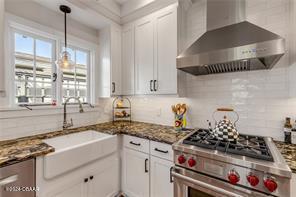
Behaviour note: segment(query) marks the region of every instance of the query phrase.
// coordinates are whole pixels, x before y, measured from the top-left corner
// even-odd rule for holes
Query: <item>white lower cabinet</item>
[[[99,160],[91,163],[87,165],[76,169],[72,171],[61,175],[51,179],[44,178],[43,169],[43,157],[38,157],[36,161],[36,184],[41,189],[37,192],[36,197],[114,197],[120,190],[120,179],[119,170],[120,168],[119,157],[116,153]]]
[[[290,194],[291,197],[294,196],[292,197],[296,196],[296,186],[295,188],[296,184],[296,175],[294,172],[292,175],[291,186],[290,184],[291,192],[291,196]]]
[[[157,157],[151,156],[150,161],[150,179],[151,193],[151,197],[173,197],[173,184],[170,180],[170,170],[173,165],[174,165],[172,161],[161,159]]]
[[[130,197],[173,197],[173,184],[170,180],[170,170],[173,165],[172,147],[169,145],[129,136],[124,136],[122,156],[122,191]],[[135,147],[131,146],[134,145]]]
[[[56,197],[85,197],[87,193],[87,185],[83,182],[85,181],[78,179],[80,180],[70,180],[68,184],[63,186],[59,188],[58,187],[56,192],[49,196]]]
[[[128,195],[130,197],[149,197],[149,154],[144,153],[126,148],[123,148],[123,152],[122,173],[122,185],[124,193]]]
[[[92,174],[94,175],[89,177],[89,181],[88,196],[91,197],[101,197],[99,196],[106,197],[113,197],[118,191],[119,179],[118,181],[119,175],[119,166],[115,166],[113,167],[111,166],[115,164],[110,164],[108,168],[102,171],[97,172]]]

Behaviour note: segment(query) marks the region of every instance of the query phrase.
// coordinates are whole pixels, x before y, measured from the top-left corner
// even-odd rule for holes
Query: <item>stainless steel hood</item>
[[[285,52],[285,39],[276,34],[255,25],[245,20],[245,0],[207,0],[207,32],[205,33],[187,49],[177,57],[177,68],[194,75],[203,75],[221,73],[243,71],[265,69],[269,69],[274,66]]]

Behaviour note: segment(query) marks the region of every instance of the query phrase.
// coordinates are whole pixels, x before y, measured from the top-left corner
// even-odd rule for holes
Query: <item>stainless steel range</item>
[[[172,169],[171,174],[174,180],[174,197],[197,197],[220,196],[271,196],[290,197],[290,183],[292,172],[276,147],[271,138],[267,137],[240,135],[239,139],[235,142],[225,142],[217,140],[210,131],[201,129],[191,133],[178,142],[173,145],[174,153],[174,159],[175,167]]]

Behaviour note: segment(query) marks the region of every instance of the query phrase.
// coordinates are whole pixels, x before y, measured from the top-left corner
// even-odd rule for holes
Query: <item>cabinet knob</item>
[[[85,178],[84,181],[85,183],[88,182],[88,178]]]
[[[94,180],[92,179],[95,177],[91,176],[89,178],[90,180]]]

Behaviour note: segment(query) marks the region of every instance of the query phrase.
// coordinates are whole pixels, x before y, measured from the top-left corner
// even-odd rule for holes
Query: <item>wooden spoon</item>
[[[182,115],[186,113],[187,109],[187,108],[186,104],[182,104],[181,107],[180,112],[181,114],[179,115]]]
[[[176,107],[177,111],[177,115],[180,115],[181,113],[180,109],[181,111],[181,104],[177,104]]]
[[[176,109],[175,105],[172,105],[171,107],[173,112],[176,113]]]

